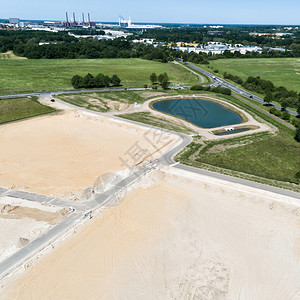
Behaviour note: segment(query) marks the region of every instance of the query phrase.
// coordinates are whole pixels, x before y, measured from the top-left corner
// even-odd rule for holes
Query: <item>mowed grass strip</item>
[[[45,106],[34,100],[26,98],[17,98],[13,99],[6,99],[0,100],[0,124],[19,120],[28,118],[45,114],[55,111],[53,108]]]
[[[300,92],[300,58],[254,58],[252,59],[222,59],[211,61],[209,67],[201,65],[200,67],[205,68],[209,71],[213,73],[213,70],[217,70],[222,73],[226,72],[231,74],[240,76],[244,81],[250,76],[259,76],[263,79],[272,81],[276,86],[283,86],[290,90],[294,90]]]
[[[71,78],[76,74],[84,76],[88,73],[95,75],[102,73],[111,76],[116,73],[122,81],[122,86],[135,86],[140,87],[146,84],[150,85],[150,81],[149,77],[152,72],[159,74],[166,72],[168,73],[171,83],[194,83],[198,82],[198,77],[187,70],[173,63],[162,63],[139,59],[51,59],[31,60],[29,59],[23,60],[4,59],[0,61],[0,94],[11,94],[29,92],[36,92],[66,90],[73,89],[71,82]]]

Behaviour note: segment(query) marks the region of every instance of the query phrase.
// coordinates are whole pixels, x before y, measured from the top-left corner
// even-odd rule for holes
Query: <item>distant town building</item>
[[[9,23],[15,25],[19,24],[20,20],[19,18],[9,18]]]

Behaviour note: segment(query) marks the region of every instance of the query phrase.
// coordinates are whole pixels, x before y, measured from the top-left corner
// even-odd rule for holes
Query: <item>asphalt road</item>
[[[46,96],[54,94],[56,95],[67,94],[80,93],[93,92],[97,92],[116,91],[135,90],[144,90],[147,88],[141,87],[121,87],[117,88],[110,88],[92,89],[72,90],[53,91],[47,92],[24,93],[16,94],[4,95],[0,95],[0,99],[20,98],[24,97],[35,96],[41,97],[42,96]]]
[[[200,68],[189,62],[184,63],[193,69],[207,76],[212,80],[212,84],[217,83],[218,83],[222,86],[228,88],[234,92],[242,95],[247,98],[251,99],[250,96],[252,96],[252,99],[258,102],[263,104],[264,100],[263,99],[240,88],[236,86],[221,78],[216,76],[209,72]],[[286,110],[292,115],[297,116],[297,112],[287,109]],[[281,110],[281,107],[273,104],[273,108],[274,107],[278,109]]]

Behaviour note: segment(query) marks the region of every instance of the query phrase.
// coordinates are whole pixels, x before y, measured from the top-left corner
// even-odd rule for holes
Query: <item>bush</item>
[[[192,90],[204,90],[204,87],[201,85],[194,85],[189,89]]]
[[[217,93],[221,93],[225,95],[231,95],[231,91],[230,89],[219,86],[217,87],[215,87],[211,89],[211,91]]]
[[[275,108],[273,106],[271,109],[270,107],[269,113],[270,113],[276,116],[281,117],[281,112]]]
[[[283,111],[281,115],[281,117],[284,121],[285,120],[289,121],[290,119],[290,115],[288,111]]]

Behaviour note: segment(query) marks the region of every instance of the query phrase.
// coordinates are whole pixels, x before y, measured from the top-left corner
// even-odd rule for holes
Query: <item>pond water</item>
[[[238,133],[250,130],[249,128],[242,128],[240,129],[232,130],[230,131],[226,131],[221,133],[215,134],[219,136],[232,134],[237,133]]]
[[[206,100],[188,99],[178,99],[174,100],[166,100],[153,103],[153,108],[161,112],[169,114],[183,119],[197,126],[205,128],[212,128],[216,127],[232,125],[241,123],[242,119],[240,115],[234,112],[215,102],[210,101]]]

